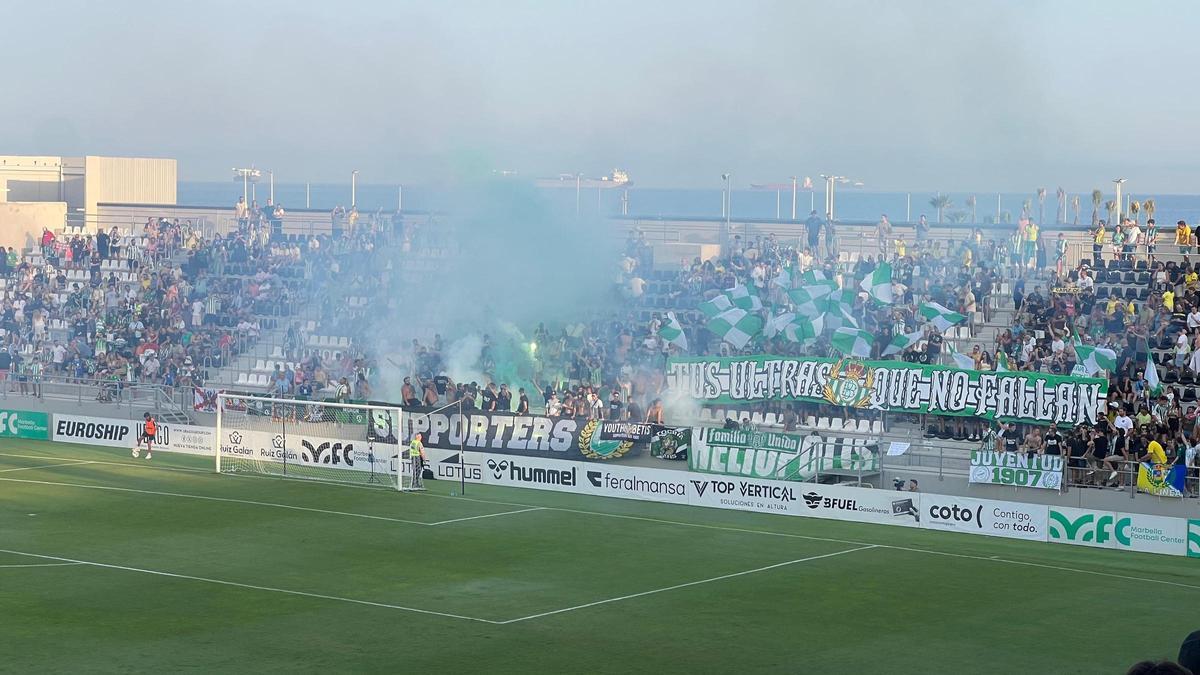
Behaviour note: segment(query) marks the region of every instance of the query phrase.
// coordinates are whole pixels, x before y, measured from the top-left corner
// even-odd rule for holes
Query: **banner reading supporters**
[[[1031,458],[1025,453],[990,451],[972,451],[969,482],[1049,489],[1061,489],[1064,464],[1062,457],[1057,455],[1036,455]]]
[[[668,360],[667,377],[669,387],[702,403],[741,403],[766,400],[803,400],[873,410],[1000,419],[1033,423],[1092,424],[1103,411],[1103,402],[1107,394],[1107,380],[1016,371],[986,372],[904,362],[758,355],[741,357],[681,357]]]
[[[451,410],[437,412],[426,408],[404,408],[401,438],[406,441],[417,433],[422,433],[426,447],[564,459],[606,461],[635,456],[648,447],[657,425],[638,424],[540,415],[517,415],[512,413],[472,411],[461,415]]]
[[[49,415],[43,412],[0,410],[0,438],[18,438],[42,440],[49,440],[50,434]]]
[[[694,471],[760,478],[797,481],[808,480],[823,472],[867,473],[879,470],[877,447],[862,439],[827,439],[817,434],[801,435],[743,430],[731,430],[715,428],[692,428],[688,452],[689,468]]]

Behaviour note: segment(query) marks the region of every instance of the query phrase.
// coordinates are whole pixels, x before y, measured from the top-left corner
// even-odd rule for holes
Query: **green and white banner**
[[[712,428],[692,428],[688,451],[689,468],[693,471],[756,478],[799,481],[808,480],[822,473],[851,475],[878,471],[878,448],[864,439],[828,439],[816,434],[804,435]]]
[[[769,400],[804,400],[857,408],[909,413],[975,417],[1045,424],[1052,422],[1073,425],[1095,422],[1103,412],[1108,383],[1106,379],[1064,376],[1027,372],[983,372],[937,365],[924,365],[898,361],[866,361],[849,358],[788,357],[760,355],[740,357],[684,357],[668,359],[667,382],[672,391],[685,394],[701,403],[742,403]]]
[[[1181,518],[1082,509],[1053,506],[1049,508],[1049,541],[1102,548],[1157,553],[1181,556],[1189,554],[1191,547],[1190,538],[1190,523]]]
[[[1187,540],[1187,555],[1190,557],[1196,557],[1200,558],[1200,520],[1193,519],[1188,521]]]
[[[50,440],[50,432],[49,415],[43,412],[0,410],[0,438],[20,438],[42,440]]]
[[[1031,458],[1024,453],[972,450],[969,482],[1049,489],[1061,489],[1064,466],[1063,456],[1054,455],[1036,455]]]

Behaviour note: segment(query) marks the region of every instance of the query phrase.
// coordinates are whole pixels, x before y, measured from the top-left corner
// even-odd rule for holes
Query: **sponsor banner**
[[[596,496],[612,497],[681,504],[690,504],[688,473],[676,470],[647,468],[620,464],[600,464],[592,462],[580,464],[585,480],[582,485],[583,492]]]
[[[1052,422],[1074,425],[1095,422],[1107,393],[1107,380],[1024,372],[986,372],[904,362],[758,355],[741,357],[684,357],[668,359],[667,378],[671,391],[686,394],[701,403],[742,403],[767,400],[803,400],[866,409],[925,414],[965,416],[1045,424]]]
[[[432,409],[404,408],[401,438],[408,439],[421,432],[426,447],[524,456],[570,460],[609,461],[628,456],[635,456],[648,446],[653,433],[651,425],[610,423],[585,418],[553,417],[541,415],[518,415],[511,413],[474,411],[460,415],[452,410],[436,412]]]
[[[1168,517],[1061,507],[1049,507],[1049,540],[1053,542],[1104,548],[1165,554],[1182,556],[1188,553],[1189,523],[1183,519]]]
[[[131,448],[135,446],[144,429],[142,420],[122,420],[62,414],[54,414],[52,439],[56,441],[112,447]],[[154,450],[160,451],[212,456],[215,434],[215,428],[170,423],[157,421]]]
[[[455,482],[463,480],[468,483],[481,483],[485,480],[483,474],[485,467],[486,457],[480,453],[451,451],[439,449],[426,448],[425,452],[429,470],[433,471],[435,479]]]
[[[803,503],[809,514],[824,518],[915,527],[919,526],[921,517],[920,507],[921,499],[920,493],[914,493],[843,487],[832,485],[814,485],[802,494]]]
[[[1160,496],[1181,498],[1185,496],[1185,489],[1187,468],[1184,464],[1170,465],[1143,462],[1139,464],[1136,485],[1138,491]]]
[[[1187,555],[1190,557],[1200,557],[1200,520],[1188,520],[1187,539]]]
[[[0,410],[0,438],[19,438],[41,440],[47,440],[51,439],[50,430],[50,418],[48,414],[43,412],[7,410]]]
[[[971,454],[971,466],[969,474],[969,482],[1049,489],[1057,490],[1061,488],[1064,464],[1063,457],[1056,455],[1036,455],[1031,458],[1025,453],[974,450]]]
[[[1039,541],[1047,541],[1047,505],[976,499],[964,497],[924,494],[921,500],[921,527],[926,528]]]
[[[689,482],[692,489],[690,503],[699,506],[770,513],[782,513],[792,515],[818,515],[805,513],[801,495],[803,486],[796,483],[711,476],[697,473],[688,473]]]
[[[234,428],[221,430],[221,455],[232,460],[288,463],[311,467],[322,466],[376,473],[395,473],[401,459],[399,446],[392,444],[376,443],[359,438],[329,438],[299,433]]]
[[[878,446],[863,439],[827,439],[817,434],[801,435],[756,431],[698,427],[691,430],[687,457],[692,471],[758,478],[797,481],[809,480],[820,473],[842,473],[853,475],[878,471]]]
[[[692,429],[688,427],[662,427],[653,437],[651,441],[651,453],[653,457],[672,460],[681,460],[687,458],[691,443]]]
[[[488,454],[483,463],[483,480],[484,484],[512,487],[521,487],[568,492],[584,492],[581,482],[586,480],[582,469],[584,462],[562,461],[525,456]]]

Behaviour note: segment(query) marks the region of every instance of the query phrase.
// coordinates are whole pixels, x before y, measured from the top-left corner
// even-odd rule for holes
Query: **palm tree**
[[[1078,225],[1080,216],[1081,204],[1080,195],[1073,195],[1071,198],[1071,207],[1074,212],[1074,217],[1073,224]]]
[[[1141,205],[1139,201],[1133,200],[1129,202],[1129,209],[1131,213],[1134,217],[1135,222],[1140,225],[1140,217]]]
[[[1067,202],[1066,198],[1067,196],[1065,191],[1060,185],[1056,191],[1057,202],[1056,223],[1060,224],[1065,223],[1066,217]]]
[[[939,224],[944,222],[944,210],[951,208],[953,204],[952,200],[946,195],[939,193],[934,197],[930,199],[929,204],[937,210],[937,219]]]
[[[1109,200],[1104,203],[1104,205],[1106,212],[1106,218],[1110,224],[1115,223],[1115,212],[1117,207],[1115,200]]]
[[[1094,189],[1091,194],[1093,207],[1092,216],[1092,226],[1096,227],[1100,219],[1099,216],[1099,209],[1103,200],[1103,193],[1098,189]]]
[[[1039,206],[1039,213],[1038,224],[1044,224],[1044,203],[1047,193],[1047,189],[1043,187],[1039,187],[1036,191],[1036,194]]]
[[[976,217],[976,207],[977,201],[975,195],[970,195],[965,200],[965,204],[970,210],[971,223],[977,223],[978,221]]]
[[[1145,199],[1142,204],[1142,208],[1145,212],[1148,220],[1153,219],[1155,214],[1156,206],[1154,199]]]
[[[953,224],[957,224],[965,222],[968,216],[967,211],[955,210],[947,213],[946,218]]]

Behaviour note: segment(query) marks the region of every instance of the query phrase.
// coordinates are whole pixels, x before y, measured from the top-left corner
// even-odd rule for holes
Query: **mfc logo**
[[[19,413],[0,412],[0,431],[7,430],[8,434],[13,435],[18,435],[18,429],[17,425],[19,418]]]
[[[1050,538],[1055,539],[1103,544],[1113,538],[1122,546],[1131,546],[1130,532],[1131,520],[1128,516],[1116,520],[1112,514],[1105,514],[1097,518],[1095,514],[1087,513],[1073,520],[1063,513],[1050,509]]]

